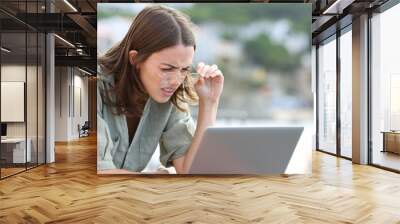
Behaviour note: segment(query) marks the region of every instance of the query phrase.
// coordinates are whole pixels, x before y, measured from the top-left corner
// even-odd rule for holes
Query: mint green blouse
[[[181,112],[169,101],[165,103],[158,103],[149,97],[145,105],[143,113],[134,136],[129,146],[128,128],[125,115],[115,115],[109,106],[103,103],[100,92],[106,89],[110,89],[114,84],[113,75],[104,75],[98,67],[97,92],[97,124],[98,128],[97,132],[98,164],[97,163],[98,170],[110,169],[114,168],[125,169],[138,172],[142,171],[150,160],[158,145],[160,146],[160,162],[166,167],[172,166],[172,161],[184,155],[187,151],[191,143],[195,129],[195,124],[189,112]],[[110,96],[111,100],[115,99],[115,96]]]

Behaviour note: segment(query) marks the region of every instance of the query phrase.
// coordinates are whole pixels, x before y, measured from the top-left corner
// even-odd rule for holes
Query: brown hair
[[[124,114],[130,116],[141,116],[143,108],[148,96],[140,79],[136,67],[130,64],[129,57],[129,51],[136,50],[138,53],[135,58],[135,63],[140,63],[146,60],[152,54],[166,48],[181,44],[185,46],[192,46],[196,49],[195,38],[191,30],[192,24],[189,18],[184,14],[176,10],[162,6],[151,6],[145,8],[137,15],[124,38],[117,44],[107,51],[105,55],[99,57],[98,62],[100,67],[106,74],[114,76],[115,86],[101,95],[106,104],[115,108],[114,114]],[[189,76],[175,92],[170,100],[180,111],[187,111],[187,103],[193,103],[197,101],[197,96],[194,90]],[[108,92],[112,92],[115,96],[115,102],[111,101]]]

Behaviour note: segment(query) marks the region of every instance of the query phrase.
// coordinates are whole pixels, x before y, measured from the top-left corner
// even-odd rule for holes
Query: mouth
[[[163,95],[168,97],[173,95],[175,91],[175,89],[173,88],[161,88],[162,92]]]

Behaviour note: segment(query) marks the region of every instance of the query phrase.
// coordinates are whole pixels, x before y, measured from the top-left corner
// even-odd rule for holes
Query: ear
[[[136,50],[133,50],[129,51],[129,61],[131,65],[135,65],[136,64],[135,61],[136,57],[138,53]]]

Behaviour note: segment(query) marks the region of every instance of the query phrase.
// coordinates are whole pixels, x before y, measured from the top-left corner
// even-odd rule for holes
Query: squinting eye
[[[173,68],[161,68],[162,71],[173,71]]]

